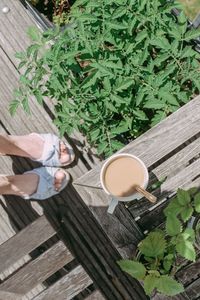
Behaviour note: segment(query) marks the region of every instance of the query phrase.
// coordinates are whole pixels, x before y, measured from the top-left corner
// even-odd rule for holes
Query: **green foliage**
[[[190,195],[188,191],[185,191],[181,189],[178,189],[177,194],[177,199],[180,205],[183,206],[188,204],[188,202],[189,204],[191,200]]]
[[[30,39],[35,42],[39,42],[41,39],[41,35],[39,33],[37,28],[32,26],[28,29],[27,33]],[[37,43],[36,45],[32,45],[28,47],[27,52],[27,56],[31,56],[30,55],[29,53],[31,48],[34,47],[34,48],[38,46]]]
[[[177,282],[176,280],[171,277],[170,277],[167,275],[162,275],[158,280],[156,286],[159,292],[168,296],[173,296],[177,294],[181,293],[185,290],[184,289],[182,284]]]
[[[182,256],[187,259],[193,261],[195,261],[196,257],[196,253],[193,245],[190,241],[182,239],[182,241],[177,242],[176,247],[177,252]]]
[[[141,280],[139,279],[144,279],[146,273],[146,269],[142,263],[136,261],[130,260],[120,260],[122,261],[118,261],[118,263],[120,266],[122,270],[123,270],[135,278]]]
[[[164,211],[164,212],[167,217],[167,233],[170,235],[176,235],[180,230],[181,225],[179,219],[176,217],[179,215],[184,223],[186,221],[191,217],[193,213],[196,208],[198,209],[199,194],[196,194],[193,200],[193,190],[186,191],[179,189],[177,192],[177,197],[173,198],[168,206]]]
[[[162,232],[152,232],[139,244],[139,248],[140,252],[146,256],[152,257],[156,257],[163,254],[165,251],[166,246],[166,242],[164,238],[164,236]]]
[[[119,264],[121,268],[135,278],[143,281],[146,294],[150,296],[155,291],[168,296],[173,296],[184,291],[183,285],[174,279],[174,273],[178,270],[181,257],[194,262],[196,258],[195,243],[199,236],[199,222],[195,229],[189,227],[188,221],[194,211],[198,212],[199,206],[200,193],[195,187],[187,191],[180,189],[178,189],[176,197],[173,198],[165,209],[164,213],[166,217],[165,228],[162,230],[157,230],[149,233],[138,245],[138,254],[134,260],[121,260]]]
[[[156,189],[161,187],[162,184],[166,181],[167,177],[165,177],[161,179],[156,181],[156,182],[151,185],[148,189],[151,191],[157,190]]]
[[[178,4],[169,1],[155,0],[151,1],[129,0],[114,1],[108,0],[84,0],[75,2],[68,16],[69,27],[63,31],[58,30],[45,32],[41,38],[32,30],[28,32],[34,42],[25,53],[17,55],[21,61],[19,66],[25,70],[20,80],[20,87],[18,95],[14,100],[15,105],[11,104],[11,113],[15,112],[17,107],[24,99],[34,95],[40,104],[46,96],[57,101],[55,106],[56,118],[55,122],[62,134],[66,133],[70,134],[76,128],[85,135],[90,143],[98,149],[99,154],[109,155],[123,146],[123,142],[135,138],[176,110],[200,91],[199,69],[199,54],[192,49],[192,39],[200,35],[200,30],[187,30],[187,20],[183,13],[176,19],[169,11]]]
[[[194,197],[194,207],[197,213],[200,213],[200,194],[196,194]]]
[[[171,235],[175,235],[181,232],[181,221],[184,222],[188,221],[192,215],[194,211],[199,212],[200,200],[200,194],[195,188],[187,191],[180,189],[178,189],[177,194],[177,196],[172,199],[167,207],[165,208],[164,213],[166,215],[167,219],[166,224],[167,224],[166,229],[168,234]]]
[[[144,280],[144,288],[145,292],[147,295],[151,295],[151,294],[156,287],[157,286],[158,278],[160,278],[154,275],[156,274],[150,274],[146,276]]]
[[[173,236],[177,235],[178,234],[182,231],[182,228],[181,223],[178,218],[175,217],[177,216],[170,215],[167,217],[166,224],[166,231],[168,235]]]

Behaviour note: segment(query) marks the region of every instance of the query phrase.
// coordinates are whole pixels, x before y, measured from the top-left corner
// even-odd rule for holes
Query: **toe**
[[[65,164],[69,162],[70,158],[70,156],[67,148],[65,144],[61,141],[60,144],[60,160],[61,164]]]
[[[59,191],[65,178],[66,177],[64,172],[62,170],[58,170],[55,175],[54,186],[55,186],[55,190],[58,191]]]
[[[64,143],[61,141],[60,144],[60,151],[63,152],[67,152],[67,149]]]

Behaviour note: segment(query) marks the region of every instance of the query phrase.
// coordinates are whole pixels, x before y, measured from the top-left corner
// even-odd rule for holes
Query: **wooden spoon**
[[[155,203],[157,200],[157,198],[152,194],[148,192],[140,186],[139,185],[135,185],[135,187],[136,191],[143,195],[144,197],[148,199],[151,203]]]

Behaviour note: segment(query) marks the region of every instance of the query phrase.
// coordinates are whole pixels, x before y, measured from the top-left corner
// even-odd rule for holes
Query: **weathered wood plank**
[[[69,197],[67,202],[62,206],[61,211],[63,215],[62,222],[63,231],[62,234],[69,248],[75,255],[82,264],[85,269],[94,281],[98,288],[103,290],[103,294],[108,295],[109,300],[122,299],[131,299],[134,297],[139,300],[148,298],[144,294],[143,290],[138,282],[126,275],[119,267],[116,263],[121,257],[108,238],[92,214],[87,208],[85,204],[81,201],[79,195],[74,193],[73,198]],[[84,228],[84,234],[81,240],[78,238],[83,230]],[[71,239],[66,239],[71,235]]]
[[[2,271],[1,269],[0,273],[0,277],[1,281],[3,281],[10,276],[24,265],[28,262],[29,262],[31,258],[29,258],[31,257],[27,255],[25,256],[19,260],[14,264],[10,267],[5,270]]]
[[[90,295],[87,297],[86,296],[86,300],[105,300],[105,299],[101,293],[99,293],[101,292],[97,290],[95,291]]]
[[[168,296],[168,300],[187,300],[191,300],[192,299],[188,298],[187,294],[185,293],[186,292],[182,293],[178,295],[171,297],[170,298],[170,299],[169,298]],[[161,300],[160,298],[159,300]]]
[[[23,296],[21,300],[31,300],[36,296],[42,292],[44,289],[45,291],[46,285],[47,284],[43,285],[40,284],[40,285],[36,287],[25,295],[26,296]]]
[[[186,289],[186,293],[189,299],[192,300],[196,300],[200,299],[200,278],[198,278],[198,279],[192,282]]]
[[[184,106],[164,120],[157,125],[152,128],[132,142],[119,151],[119,153],[131,153],[137,156],[143,160],[145,164],[149,167],[164,157],[179,146],[195,135],[199,133],[200,107],[200,96],[197,97]],[[78,184],[94,186],[98,187],[100,183],[99,172],[102,164],[99,165],[74,182]]]
[[[6,280],[5,282],[0,285],[0,290],[16,293],[24,295],[34,288],[40,283],[41,283],[61,268],[66,264],[73,260],[73,256],[72,255],[63,243],[63,242],[59,241],[49,249],[42,254],[37,258],[26,265],[11,277]]]
[[[77,266],[73,271],[66,275],[54,284],[39,295],[34,298],[34,300],[56,300],[54,299],[62,300],[71,299],[76,295],[78,294],[93,282],[81,266]]]
[[[3,47],[8,56],[12,58],[17,66],[18,61],[15,57],[16,51],[23,51],[30,43],[29,39],[26,32],[29,26],[36,26],[36,24],[29,14],[27,14],[20,1],[12,0],[1,0],[0,5],[0,20],[1,24],[0,41],[1,46]],[[6,6],[11,10],[6,14],[2,14],[2,8]],[[20,40],[19,38],[20,35]]]
[[[0,300],[20,300],[22,299],[22,295],[16,293],[12,293],[3,291],[0,290]]]
[[[0,244],[1,244],[7,240],[9,238],[15,234],[15,230],[13,228],[10,223],[9,217],[4,208],[2,205],[3,204],[1,198],[2,198],[0,195],[0,218],[1,222],[0,223],[0,233],[1,231],[0,238]]]
[[[19,203],[20,202],[15,199],[11,199],[12,207],[9,204],[8,200],[6,201],[4,197],[0,196],[0,215],[1,219],[0,226],[0,230],[1,244],[5,242],[15,234],[19,229],[19,228],[23,228],[25,224],[24,221],[25,221],[21,213],[18,216],[17,210],[18,212],[18,207]],[[27,262],[31,258],[26,255],[21,259],[15,263],[10,267],[3,271],[0,267],[0,279],[3,280],[7,277],[9,276]],[[12,170],[12,160],[8,157],[3,156],[5,157],[0,157],[1,162],[0,167],[0,172],[1,174],[5,174],[9,171],[7,170]],[[3,128],[1,128],[1,133],[4,133]],[[13,206],[14,202],[16,204]]]
[[[107,210],[110,200],[105,194],[102,190],[88,189],[84,187],[74,186],[84,201],[90,209],[98,221],[106,232],[113,243],[117,248],[120,253],[123,257],[128,257],[132,254],[135,249],[135,246],[138,242],[143,236],[142,232],[134,221],[132,216],[129,212],[123,205],[118,205],[113,215],[108,214]],[[129,247],[126,246],[129,245]]]
[[[38,246],[44,242],[55,234],[54,228],[50,225],[45,216],[38,217],[39,218],[17,234],[7,241],[0,246],[0,261],[1,271],[2,271],[9,267],[13,264],[18,260],[33,250]]]
[[[16,232],[22,229],[27,225],[34,221],[39,215],[36,213],[37,209],[33,210],[31,206],[31,203],[14,196],[4,196],[3,198],[2,196],[1,204],[8,215],[9,221],[12,225],[13,229],[14,227]],[[24,211],[25,208],[25,213]]]
[[[90,295],[86,298],[84,299],[89,300],[105,300],[105,299],[101,293],[99,292],[101,291],[96,290],[98,291],[95,291]]]
[[[173,296],[168,296],[162,295],[158,293],[157,293],[150,299],[153,300],[193,300],[189,298],[185,292],[183,293],[182,293],[178,295],[171,297]]]
[[[72,239],[69,243],[69,246],[72,250],[76,257],[81,261],[83,266],[86,270],[90,270],[90,274],[92,278],[99,288],[101,288],[110,300],[118,299],[122,300],[125,292],[126,299],[130,299],[127,292],[118,280],[113,269],[111,271],[107,261],[110,260],[110,256],[108,252],[107,257],[102,257],[102,253],[99,253],[103,246],[94,245],[98,247],[91,247],[92,245],[91,241],[88,241],[88,238],[84,236],[85,240],[81,242],[79,241],[80,229],[76,233],[74,229],[76,222],[75,220],[72,224],[70,220],[63,218],[64,227],[64,231],[66,235],[69,231],[71,236],[73,236],[73,242]],[[121,294],[119,289],[119,285],[121,288]],[[125,278],[121,277],[120,279],[122,280]],[[98,257],[98,260],[95,259]]]
[[[200,258],[198,258],[197,261],[194,262],[190,264],[178,271],[176,275],[179,280],[186,286],[190,284],[192,283],[190,282],[197,280],[199,278],[200,262]]]
[[[184,146],[184,148],[176,151],[174,154],[156,167],[151,170],[151,171],[156,178],[161,179],[166,177],[168,178],[172,177],[178,173],[181,170],[188,166],[191,162],[199,157],[200,149],[200,137],[198,137],[198,138]]]
[[[157,193],[155,191],[154,194],[159,196],[159,199],[156,205],[158,205],[158,202],[165,198],[170,196],[179,188],[188,188],[192,183],[195,178],[200,174],[199,169],[200,171],[200,158],[193,162],[193,163],[181,170],[175,175],[164,182]],[[129,208],[131,212],[134,217],[140,216],[142,214],[151,207],[152,210],[155,206],[152,206],[146,199],[142,199],[139,201],[135,201],[133,205]]]

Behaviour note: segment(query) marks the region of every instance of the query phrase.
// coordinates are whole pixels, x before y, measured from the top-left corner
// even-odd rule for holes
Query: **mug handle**
[[[118,200],[114,199],[116,198],[111,198],[111,201],[108,208],[107,213],[112,214],[113,214],[114,211],[118,203]]]

